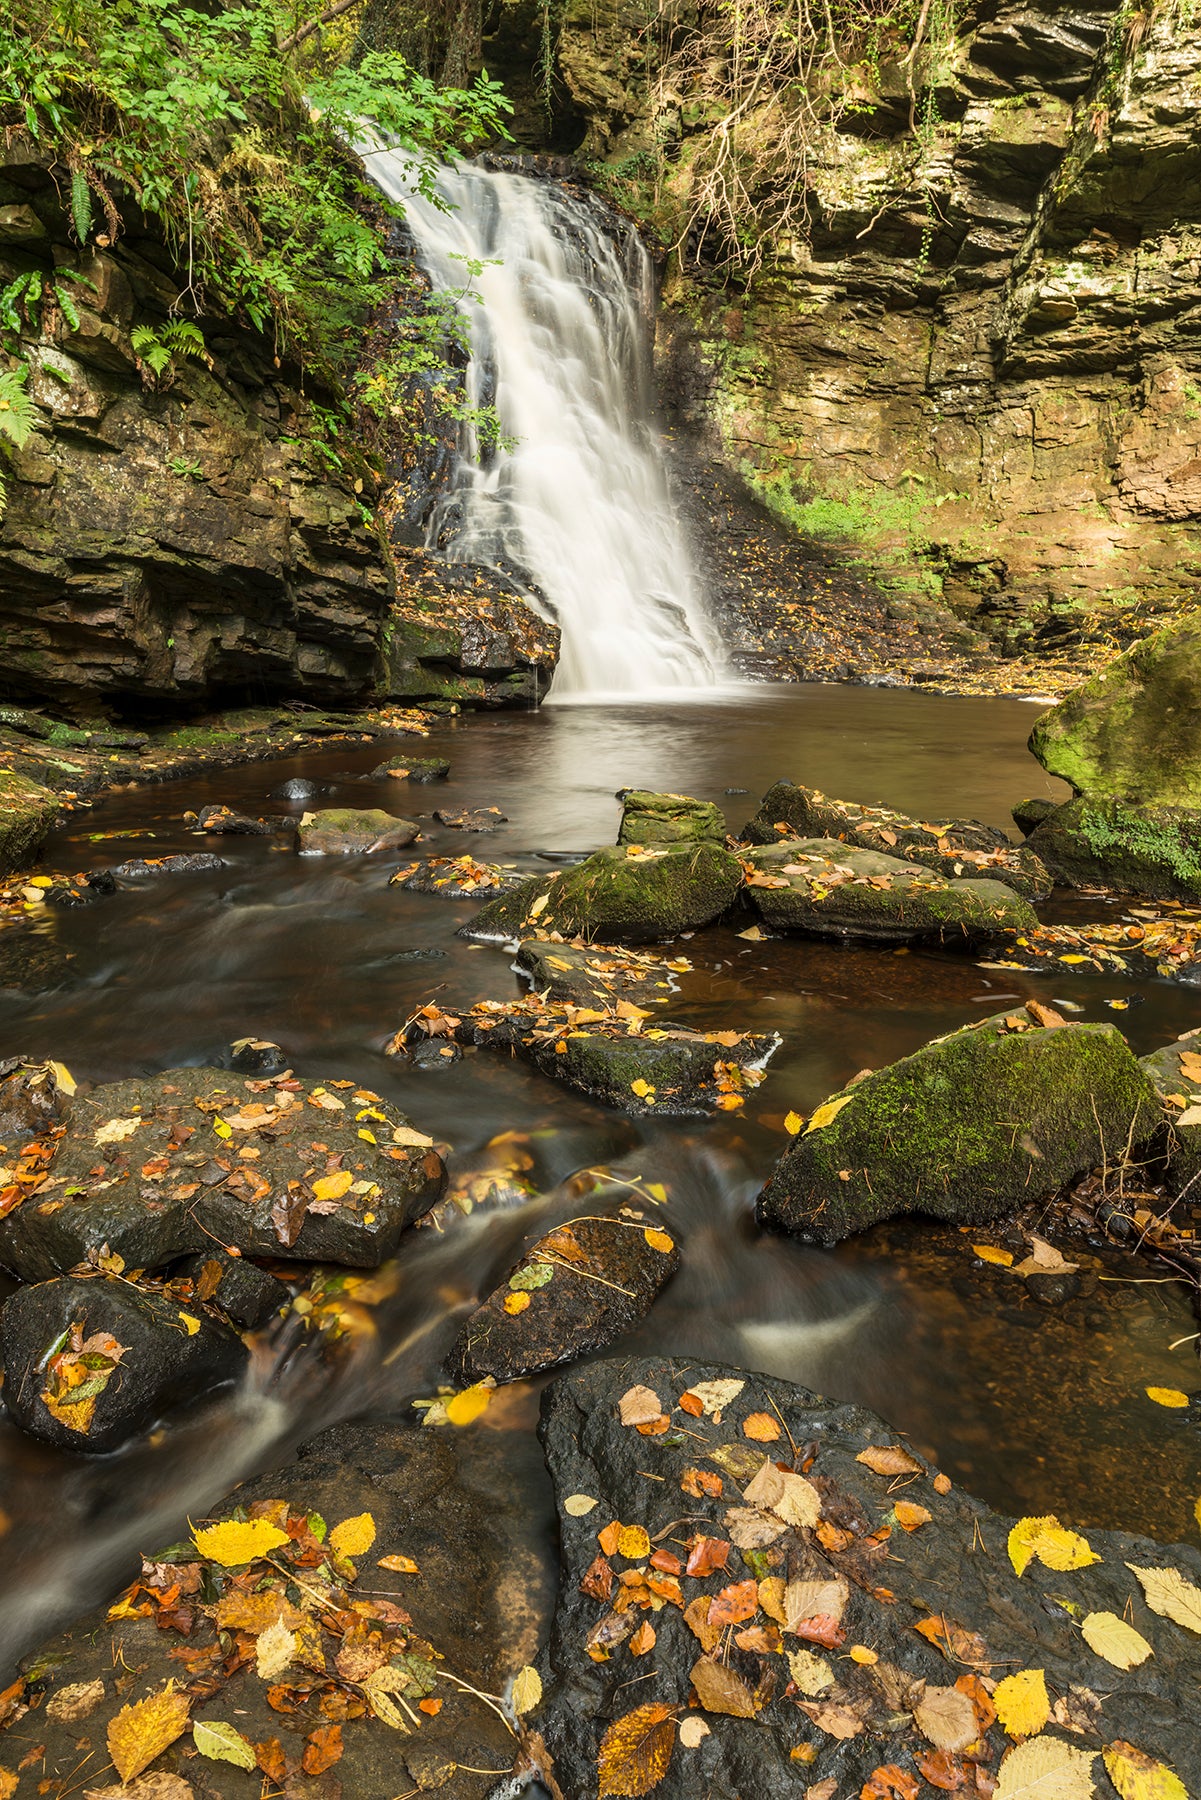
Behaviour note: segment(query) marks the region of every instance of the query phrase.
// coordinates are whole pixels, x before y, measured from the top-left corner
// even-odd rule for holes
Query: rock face
[[[749,876],[746,891],[766,923],[776,928],[827,936],[905,942],[920,939],[973,942],[1010,930],[1022,930],[1038,923],[1032,908],[998,880],[948,880],[931,870],[870,850],[853,848],[831,839],[787,840],[746,854]]]
[[[1048,771],[1068,781],[1079,793],[1157,807],[1201,808],[1201,612],[1192,612],[1132,647],[1035,723],[1029,748]]]
[[[1129,805],[1117,800],[1081,796],[1057,808],[1034,828],[1027,842],[1058,883],[1078,887],[1102,886],[1156,898],[1201,899],[1201,812],[1148,805]]]
[[[743,881],[739,861],[718,845],[704,840],[695,844],[644,851],[626,845],[603,849],[579,864],[549,876],[537,876],[489,905],[462,929],[464,935],[496,939],[522,935],[532,926],[574,937],[576,933],[635,943],[659,940],[711,922],[732,904]]]
[[[1155,1088],[1115,1028],[1105,1025],[1066,1024],[1039,1026],[1027,1012],[995,1016],[926,1045],[913,1055],[867,1076],[814,1111],[805,1131],[790,1144],[758,1198],[759,1221],[812,1241],[832,1244],[885,1218],[911,1212],[959,1223],[979,1224],[1054,1193],[1072,1177],[1152,1137],[1163,1116]]]
[[[245,1347],[232,1329],[200,1305],[191,1311],[164,1296],[103,1275],[89,1279],[60,1279],[18,1289],[0,1311],[0,1352],[3,1356],[5,1407],[17,1425],[35,1436],[69,1451],[99,1453],[114,1449],[151,1424],[169,1408],[238,1378],[248,1361]]]
[[[378,809],[357,810],[346,808],[335,808],[304,814],[296,828],[296,848],[300,854],[368,854],[400,849],[413,842],[421,830],[416,823],[395,817]]]
[[[515,962],[527,975],[535,992],[580,1006],[611,1008],[622,998],[642,1007],[666,1003],[675,991],[674,975],[682,971],[649,954],[611,947],[587,947],[530,939],[521,943]],[[691,966],[683,962],[684,971]]]
[[[1157,1571],[1171,1568],[1195,1590],[1201,1582],[1201,1557],[1191,1546],[1166,1547],[1125,1533],[1093,1531],[1066,1540],[1077,1564],[1064,1572],[1054,1543],[1023,1557],[1021,1576],[1005,1550],[1015,1523],[958,1492],[874,1414],[741,1369],[641,1358],[597,1363],[557,1378],[544,1395],[542,1436],[559,1512],[562,1574],[551,1642],[540,1660],[545,1700],[528,1722],[543,1738],[560,1792],[578,1800],[635,1786],[636,1771],[654,1770],[656,1800],[767,1800],[837,1781],[839,1793],[857,1794],[874,1778],[893,1793],[992,1786],[1000,1772],[1006,1793],[1021,1792],[1029,1750],[1004,1731],[988,1691],[999,1680],[1031,1670],[1027,1683],[1048,1696],[1033,1755],[1071,1765],[1082,1795],[1102,1750],[1123,1746],[1167,1764],[1191,1793],[1201,1779],[1201,1747],[1190,1714],[1200,1661],[1196,1636],[1149,1606]],[[1126,1617],[1148,1647],[1139,1665],[1123,1673],[1089,1648],[1089,1621]],[[632,1395],[659,1404],[669,1429],[648,1437],[620,1418]]]
[[[542,1371],[607,1346],[646,1315],[658,1293],[679,1267],[679,1250],[672,1235],[654,1218],[634,1207],[610,1218],[567,1220],[541,1239],[466,1321],[447,1359],[454,1379],[466,1384],[490,1377],[502,1383]]]
[[[1168,1121],[1166,1132],[1167,1174],[1170,1190],[1176,1194],[1186,1194],[1195,1201],[1201,1174],[1201,1030],[1195,1030],[1139,1060],[1164,1102]]]
[[[784,780],[769,789],[743,834],[744,841],[758,845],[774,844],[782,837],[834,839],[930,867],[947,878],[988,879],[1004,883],[1012,891],[1033,900],[1047,898],[1053,885],[1047,872],[1029,849],[1013,846],[1004,832],[973,820],[926,824],[891,810],[831,799],[818,791]]]
[[[631,789],[622,791],[623,810],[618,839],[619,843],[653,845],[711,839],[724,844],[727,829],[724,816],[716,805],[686,796]]]
[[[547,691],[559,652],[560,632],[496,574],[473,565],[444,563],[391,535],[399,579],[399,596],[383,629],[381,691],[395,698],[446,699],[486,709],[537,704]]]
[[[67,1134],[59,1143],[44,1182],[0,1221],[0,1262],[27,1281],[38,1281],[107,1255],[121,1258],[123,1268],[157,1268],[184,1254],[230,1243],[245,1253],[373,1268],[393,1253],[404,1230],[439,1198],[446,1176],[440,1159],[397,1109],[366,1090],[337,1090],[297,1079],[248,1083],[219,1070],[189,1068],[101,1087],[74,1101]],[[364,1129],[374,1132],[375,1145],[363,1141]]]

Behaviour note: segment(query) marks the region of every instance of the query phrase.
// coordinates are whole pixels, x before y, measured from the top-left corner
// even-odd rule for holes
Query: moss
[[[9,770],[0,769],[0,874],[7,874],[27,866],[33,861],[57,815],[60,803],[55,796],[39,784]]]
[[[1072,886],[1105,886],[1154,898],[1201,899],[1201,812],[1175,808],[1125,805],[1115,800],[1080,797],[1056,809],[1031,832],[1027,843],[1045,864],[1057,882]]]
[[[597,1100],[628,1111],[669,1113],[707,1110],[698,1091],[703,1082],[712,1081],[715,1058],[720,1053],[710,1044],[657,1042],[639,1037],[617,1039],[594,1034],[567,1038],[565,1055],[556,1056],[552,1047],[539,1061],[554,1063],[553,1073]],[[645,1080],[654,1089],[653,1108],[633,1095],[633,1083]]]
[[[905,941],[920,938],[974,940],[1009,930],[1029,930],[1039,923],[1032,907],[999,881],[953,879],[877,851],[821,838],[787,841],[749,852],[748,859],[760,871],[787,879],[788,887],[751,886],[749,893],[766,922],[776,927],[822,935]]]
[[[539,930],[632,942],[653,941],[710,922],[732,904],[742,884],[742,869],[736,858],[711,840],[692,845],[667,847],[655,855],[631,856],[625,846],[603,849],[575,867],[547,876],[536,876],[485,906],[462,930],[464,937],[515,938],[536,925]],[[534,913],[534,905],[546,895],[546,905]]]
[[[1195,1194],[1201,1175],[1201,1125],[1178,1125],[1173,1121],[1176,1107],[1172,1107],[1164,1124],[1162,1134],[1157,1146],[1166,1157],[1166,1174],[1169,1190],[1175,1194]],[[1141,1058],[1140,1062],[1161,1097],[1182,1097],[1191,1100],[1200,1085],[1184,1076],[1181,1066],[1181,1053],[1196,1052],[1201,1046],[1201,1032],[1194,1031],[1166,1046]]]
[[[999,1015],[937,1041],[857,1084],[830,1123],[800,1135],[785,1154],[759,1199],[760,1220],[816,1242],[833,1243],[884,1218],[913,1211],[956,1222],[980,1223],[1052,1195],[1075,1175],[1149,1138],[1159,1123],[1160,1107],[1153,1085],[1113,1026],[1072,1024],[1049,1029],[1009,1030]]]
[[[619,834],[620,844],[656,845],[710,839],[724,843],[727,828],[725,817],[715,804],[680,795],[659,793],[643,790],[627,790],[623,793],[624,809]]]

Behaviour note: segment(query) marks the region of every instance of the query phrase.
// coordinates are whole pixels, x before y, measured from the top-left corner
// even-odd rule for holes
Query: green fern
[[[37,421],[36,406],[24,387],[29,373],[27,365],[20,364],[15,369],[0,371],[0,438],[20,450],[25,445]]]
[[[77,241],[81,247],[85,245],[91,231],[92,223],[92,197],[87,181],[81,171],[75,170],[72,175],[71,188],[71,215]]]

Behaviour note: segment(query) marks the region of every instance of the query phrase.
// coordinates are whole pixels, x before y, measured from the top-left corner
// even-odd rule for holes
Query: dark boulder
[[[268,1322],[290,1298],[290,1290],[284,1283],[244,1257],[232,1255],[220,1245],[212,1244],[209,1248],[184,1261],[171,1271],[171,1282],[183,1280],[191,1283],[197,1300],[213,1305],[244,1331],[257,1329]]]
[[[25,1144],[47,1132],[67,1115],[74,1086],[63,1067],[50,1062],[38,1063],[14,1057],[0,1060],[0,1149],[13,1154]]]
[[[666,1003],[678,989],[677,975],[691,967],[683,958],[671,965],[651,954],[626,947],[597,947],[527,939],[520,944],[515,961],[536,992],[583,1007],[610,1007],[622,1000],[641,1007]]]
[[[1155,898],[1201,899],[1201,811],[1082,796],[1054,809],[1032,832],[1027,845],[1037,853],[1057,883],[1074,887],[1105,887]]]
[[[389,883],[416,892],[439,895],[448,898],[482,898],[514,891],[526,880],[511,866],[482,863],[467,854],[458,858],[434,857],[398,871]]]
[[[230,1046],[230,1067],[242,1074],[265,1076],[275,1076],[280,1074],[288,1067],[289,1059],[281,1046],[269,1040],[248,1037],[235,1040]]]
[[[1011,810],[1011,817],[1026,837],[1054,811],[1061,802],[1046,797],[1034,797],[1017,803]]]
[[[963,1028],[864,1078],[818,1107],[779,1161],[757,1201],[760,1222],[827,1245],[894,1215],[913,1213],[974,1225],[1049,1197],[1073,1177],[1150,1139],[1159,1124],[1162,1109],[1150,1080],[1115,1027],[1080,1023],[1035,1024],[1040,1009],[1000,1014]]]
[[[633,1206],[611,1216],[568,1219],[538,1240],[465,1323],[446,1361],[451,1375],[461,1383],[517,1380],[605,1347],[645,1317],[658,1293],[679,1267],[679,1251],[674,1237],[653,1217]]]
[[[149,877],[212,872],[228,866],[226,860],[217,854],[201,852],[190,854],[173,854],[158,858],[137,857],[126,861],[105,872],[118,880],[138,880]],[[99,885],[89,877],[92,886]]]
[[[286,821],[263,818],[255,818],[236,812],[223,805],[211,805],[199,808],[193,828],[197,833],[260,836],[271,836],[281,829]]]
[[[392,758],[380,764],[371,773],[373,779],[388,778],[407,781],[418,784],[430,784],[444,780],[449,776],[451,764],[448,760],[441,758],[411,758],[399,753]]]
[[[304,814],[296,830],[295,848],[302,854],[365,854],[385,852],[405,847],[419,835],[419,825],[375,809],[362,810],[335,808]]]
[[[726,819],[717,805],[687,796],[626,788],[616,796],[623,802],[623,812],[619,830],[618,843],[652,845],[709,840],[724,843],[727,831]]]
[[[435,810],[434,816],[437,821],[446,827],[479,833],[490,832],[506,821],[506,816],[495,806],[470,809],[444,808]]]
[[[247,1349],[234,1331],[197,1304],[192,1308],[128,1282],[101,1275],[86,1279],[65,1277],[18,1289],[0,1311],[0,1348],[5,1366],[3,1396],[8,1413],[20,1428],[62,1449],[92,1453],[112,1450],[149,1426],[168,1409],[238,1378],[247,1364]]]
[[[1166,979],[1189,985],[1201,985],[1201,922],[1171,910],[1157,915],[1141,908],[1144,917],[1115,923],[1040,926],[1002,935],[990,952],[998,959],[981,965],[990,968],[1021,968],[1042,973],[1102,974],[1139,980]]]

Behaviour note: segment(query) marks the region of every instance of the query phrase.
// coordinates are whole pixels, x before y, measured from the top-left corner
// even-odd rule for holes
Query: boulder
[[[1036,721],[1029,742],[1031,751],[1050,773],[1060,776],[1078,792],[1095,799],[1106,797],[1144,806],[1201,809],[1201,611],[1192,611],[1134,645]]]
[[[14,1154],[24,1145],[48,1132],[61,1121],[69,1109],[69,1093],[74,1089],[68,1078],[67,1085],[62,1082],[67,1073],[63,1067],[50,1062],[39,1063],[15,1057],[0,1060],[0,1149]]]
[[[594,1362],[556,1378],[544,1393],[541,1433],[559,1518],[560,1585],[550,1643],[539,1659],[544,1698],[525,1723],[543,1742],[543,1769],[566,1797],[649,1791],[659,1800],[766,1800],[838,1794],[990,1793],[1000,1773],[1003,1793],[1090,1793],[1102,1750],[1122,1752],[1122,1786],[1142,1755],[1175,1771],[1174,1793],[1201,1791],[1201,1741],[1194,1720],[1201,1645],[1158,1601],[1157,1572],[1172,1569],[1192,1594],[1201,1583],[1201,1552],[1110,1530],[1070,1536],[1053,1517],[1017,1524],[961,1492],[874,1414],[747,1370],[655,1357]],[[1029,1671],[1028,1688],[1047,1703],[1024,1744],[1003,1730],[991,1692],[997,1681]],[[1149,1648],[1132,1669],[1106,1660],[1090,1646],[1124,1618]],[[647,1416],[658,1405],[668,1428],[650,1436],[621,1419]],[[1024,1543],[1022,1576],[1006,1550]],[[1060,1783],[1034,1776],[1059,1762]]]
[[[624,803],[618,838],[618,843],[650,845],[708,840],[724,843],[727,832],[726,818],[715,804],[680,795],[630,789],[620,791],[617,797]]]
[[[248,1362],[246,1347],[230,1326],[209,1313],[202,1304],[183,1306],[166,1295],[135,1287],[131,1282],[100,1275],[88,1279],[64,1277],[17,1289],[0,1311],[0,1347],[4,1368],[3,1398],[10,1417],[25,1431],[64,1450],[93,1453],[110,1451],[147,1428],[170,1408],[238,1378]]]
[[[293,803],[305,803],[317,797],[323,790],[319,784],[309,779],[301,777],[292,777],[280,783],[271,790],[270,798]]]
[[[1029,835],[1034,829],[1055,811],[1060,802],[1046,797],[1033,797],[1016,804],[1011,810],[1011,816],[1025,837]]]
[[[1075,887],[1102,886],[1155,898],[1201,899],[1201,812],[1081,795],[1057,808],[1033,830],[1028,841],[1057,883]]]
[[[516,958],[517,967],[529,980],[534,991],[578,1006],[611,1008],[620,1000],[641,1007],[665,1004],[678,990],[677,976],[693,967],[682,957],[668,963],[647,953],[624,947],[599,947],[527,939],[520,944]]]
[[[296,831],[295,847],[300,854],[364,854],[390,851],[408,846],[419,834],[420,827],[415,823],[399,818],[377,809],[362,810],[334,808],[303,814]]]
[[[395,1107],[367,1090],[296,1080],[243,1080],[223,1070],[187,1068],[99,1087],[73,1103],[70,1124],[38,1186],[0,1220],[0,1262],[24,1280],[41,1280],[103,1257],[118,1259],[122,1269],[154,1268],[217,1243],[251,1254],[374,1267],[394,1253],[404,1229],[432,1206],[444,1184],[444,1169],[430,1142]]]
[[[192,828],[198,833],[213,834],[260,836],[271,836],[281,829],[285,822],[279,819],[255,818],[235,811],[224,805],[216,804],[200,808]]]
[[[775,928],[826,936],[906,942],[922,939],[976,942],[1006,930],[1019,931],[1038,924],[1032,906],[999,881],[946,878],[935,871],[873,850],[855,848],[831,839],[786,840],[747,852],[744,861],[748,872],[747,893],[767,924]]]
[[[734,902],[743,879],[739,860],[714,842],[703,840],[693,844],[653,849],[623,846],[602,849],[575,866],[544,876],[535,876],[485,908],[461,929],[461,935],[495,941],[527,935],[533,927],[571,937],[578,934],[630,942],[655,941],[712,922]]]
[[[399,751],[395,756],[377,766],[371,773],[373,779],[388,778],[407,781],[418,784],[428,784],[444,780],[449,776],[451,766],[448,760],[440,758],[410,758]]]
[[[218,1244],[211,1244],[207,1250],[185,1260],[171,1271],[171,1282],[190,1281],[197,1300],[212,1304],[243,1330],[255,1330],[266,1324],[291,1298],[288,1286],[243,1256],[234,1256]]]
[[[435,810],[434,816],[437,821],[446,827],[474,832],[490,832],[506,821],[506,816],[496,806],[470,809],[443,808]]]
[[[1165,1132],[1168,1186],[1173,1195],[1186,1195],[1195,1206],[1201,1201],[1201,1032],[1200,1027],[1185,1034],[1171,1043],[1141,1058],[1140,1062],[1164,1102],[1168,1120]]]
[[[999,880],[1013,891],[1033,900],[1047,897],[1053,888],[1048,872],[1027,848],[1014,846],[1004,831],[971,819],[935,823],[919,822],[893,810],[832,799],[820,792],[789,781],[780,781],[767,791],[759,809],[744,830],[743,839],[750,844],[767,845],[785,838],[825,838],[884,853],[929,867],[948,878],[977,878]]]
[[[228,866],[225,859],[215,853],[202,852],[190,854],[181,853],[158,857],[135,857],[99,874],[109,874],[116,880],[139,880],[149,877],[196,873],[210,873]],[[88,880],[93,887],[101,886],[91,875]]]
[[[1186,985],[1201,986],[1201,920],[1184,918],[1176,911],[1157,917],[1148,912],[1138,920],[1108,924],[1048,925],[1015,933],[1008,933],[990,949],[994,959],[980,965],[992,969],[1024,969],[1045,974],[1101,974],[1141,980],[1167,979]]]
[[[1159,1125],[1162,1110],[1153,1085],[1114,1026],[1076,1023],[1035,1024],[1047,1011],[1032,1002],[1028,1010],[993,1016],[929,1043],[914,1054],[865,1077],[819,1106],[783,1155],[758,1198],[759,1221],[814,1242],[830,1244],[891,1216],[913,1212],[956,1223],[978,1224],[1051,1196],[1075,1176],[1148,1140]]]
[[[397,871],[389,883],[412,891],[450,898],[476,898],[515,891],[526,880],[511,866],[480,863],[468,854],[461,857],[429,857],[425,861]]]
[[[447,1358],[448,1372],[461,1384],[491,1378],[501,1383],[516,1380],[604,1348],[645,1317],[658,1293],[679,1267],[679,1251],[673,1236],[645,1211],[629,1205],[613,1216],[569,1219],[538,1240],[464,1324]]]

